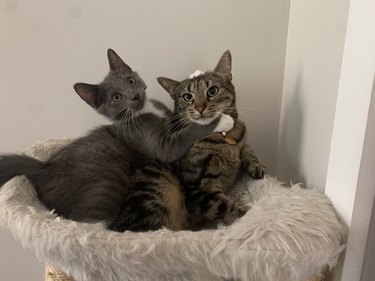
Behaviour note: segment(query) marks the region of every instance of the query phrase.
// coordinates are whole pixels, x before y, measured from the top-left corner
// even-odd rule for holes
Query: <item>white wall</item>
[[[336,207],[347,223],[350,224],[356,192],[364,139],[368,116],[375,71],[375,2],[370,0],[352,0],[348,20],[348,29],[346,39],[340,79],[332,140],[329,158],[329,166],[326,187],[326,193],[333,198]]]
[[[375,80],[373,80],[373,87],[369,113],[365,130],[360,122],[355,122],[357,128],[348,128],[349,135],[342,139],[339,145],[337,136],[343,134],[343,132],[338,132],[335,125],[334,135],[332,143],[333,147],[331,151],[337,153],[331,153],[326,191],[327,195],[332,198],[338,212],[340,212],[345,220],[350,226],[348,244],[343,264],[342,281],[367,281],[369,276],[375,272],[374,263],[375,265],[375,237],[371,237],[375,232],[375,175],[374,171],[375,163]],[[367,110],[355,111],[361,108],[357,105],[352,115],[354,114],[351,119],[356,119],[360,115],[367,115]],[[350,170],[346,169],[347,162],[351,163]],[[351,147],[349,151],[344,145],[349,143]],[[361,91],[364,97],[368,95],[365,91]],[[338,176],[337,172],[339,169],[342,171]],[[362,279],[363,273],[368,276]],[[340,155],[337,155],[338,150],[341,150]],[[375,72],[375,58],[373,64]],[[367,132],[358,132],[362,129]],[[372,229],[370,227],[372,218]],[[336,162],[339,158],[341,161]]]
[[[375,177],[374,173],[375,155],[375,83],[374,79],[375,69],[375,2],[371,0],[352,0],[350,4],[346,37],[334,124],[325,192],[332,200],[336,209],[350,227],[348,245],[342,275],[342,281],[358,281],[367,279],[360,279],[366,250],[366,243],[368,239],[371,212],[374,207],[374,198],[375,194],[374,183]]]
[[[213,68],[223,52],[227,49],[232,50],[234,83],[237,87],[239,106],[248,125],[251,140],[262,159],[274,170],[275,154],[281,92],[287,21],[287,0],[264,3],[260,1],[237,1],[235,6],[226,1],[199,1],[179,2],[163,0],[156,3],[148,1],[116,1],[106,2],[78,1],[65,1],[55,2],[39,0],[34,2],[8,0],[0,16],[1,39],[0,70],[2,82],[1,124],[4,133],[1,142],[1,151],[11,151],[22,149],[40,139],[63,136],[78,136],[102,120],[78,98],[71,87],[75,81],[99,82],[107,72],[106,49],[111,46],[135,69],[143,76],[149,86],[149,94],[170,103],[170,98],[154,80],[159,74],[181,79],[198,68],[205,70]]]
[[[338,91],[342,57],[346,30],[347,14],[350,0],[334,0],[330,1],[320,0],[300,0],[291,2],[290,9],[287,45],[280,127],[277,166],[277,175],[279,179],[287,181],[291,179],[295,182],[303,182],[309,187],[314,187],[324,191],[326,177],[337,95]]]
[[[364,260],[371,216],[371,211],[374,207],[374,180],[373,165],[375,161],[374,150],[374,107],[368,116],[375,71],[375,4],[373,0],[318,1],[291,0],[288,33],[280,129],[277,169],[278,177],[285,180],[303,181],[308,187],[315,187],[326,193],[331,198],[336,209],[350,227],[348,245],[345,257],[334,273],[335,280],[350,281],[360,280],[362,267]],[[365,139],[367,145],[363,151]],[[365,134],[367,125],[367,137]]]
[[[106,51],[108,47],[114,48],[144,79],[148,85],[149,95],[170,103],[170,99],[157,84],[155,78],[162,75],[181,80],[198,68],[203,70],[212,69],[223,52],[229,48],[233,56],[233,75],[238,94],[238,104],[244,120],[248,123],[250,141],[262,161],[268,166],[271,173],[275,171],[276,156],[287,25],[288,0],[276,1],[242,0],[234,2],[213,0],[201,1],[197,0],[183,1],[164,0],[160,1],[94,1],[90,0],[80,1],[71,0],[61,1],[38,0],[30,1],[4,0],[0,6],[0,98],[0,125],[1,131],[0,152],[19,151],[39,140],[56,137],[75,137],[83,134],[89,129],[106,121],[89,108],[73,91],[72,86],[77,81],[93,83],[100,81],[107,72]],[[3,253],[13,253],[16,257],[9,260],[9,255],[0,254],[0,280],[42,280],[42,267],[26,254],[22,254],[9,235],[1,231],[0,236],[0,248]]]

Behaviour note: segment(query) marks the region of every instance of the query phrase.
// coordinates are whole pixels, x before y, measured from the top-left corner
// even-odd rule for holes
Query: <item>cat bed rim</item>
[[[305,190],[296,185],[290,188],[283,187],[277,180],[269,177],[263,180],[247,182],[247,192],[244,199],[253,207],[246,215],[230,226],[214,230],[204,230],[197,232],[184,231],[174,232],[164,229],[153,232],[135,233],[129,232],[117,233],[106,230],[102,224],[89,224],[70,221],[59,218],[51,212],[46,210],[37,198],[34,190],[26,177],[19,176],[12,179],[0,189],[0,226],[7,229],[24,247],[30,249],[42,261],[56,266],[79,280],[106,280],[156,280],[155,275],[160,280],[216,280],[220,277],[247,280],[254,277],[261,277],[265,280],[276,280],[274,276],[281,276],[286,280],[302,280],[320,273],[327,266],[332,267],[336,263],[338,255],[344,248],[343,242],[346,237],[347,229],[335,212],[329,199],[315,190]],[[280,232],[280,237],[272,236],[272,232],[267,233],[267,227],[274,227],[272,220],[288,223],[304,223],[282,213],[277,217],[272,217],[275,207],[281,204],[280,212],[289,211],[283,204],[288,201],[291,208],[295,208],[299,200],[306,200],[306,204],[314,210],[319,206],[324,218],[297,208],[298,213],[295,217],[301,216],[313,221],[319,220],[324,229],[298,229],[300,236],[305,231],[313,244],[306,243],[297,235],[292,233],[296,242],[288,238],[288,228],[274,229]],[[27,153],[41,159],[71,140],[49,140],[36,144]],[[269,226],[265,223],[254,228],[258,215],[267,214]],[[276,198],[284,200],[280,204]],[[205,275],[204,279],[199,279],[201,275]],[[256,200],[251,201],[249,196]]]

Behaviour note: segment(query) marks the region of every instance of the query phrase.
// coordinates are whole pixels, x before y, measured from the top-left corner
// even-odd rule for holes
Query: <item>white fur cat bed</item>
[[[46,210],[36,197],[34,190],[27,178],[22,175],[12,179],[0,189],[0,226],[9,230],[12,234],[25,248],[30,250],[42,261],[54,265],[73,277],[76,281],[161,280],[223,280],[222,278],[233,280],[276,281],[306,281],[319,274],[328,266],[332,268],[343,248],[342,244],[346,236],[346,228],[341,222],[327,197],[317,191],[302,189],[298,186],[288,188],[282,187],[281,183],[271,178],[247,182],[240,195],[242,200],[253,206],[246,215],[230,226],[216,230],[208,230],[196,232],[183,231],[175,232],[165,230],[143,233],[117,233],[106,230],[101,224],[87,224],[60,219]],[[43,160],[68,141],[60,140],[50,140],[34,146],[28,150],[28,154]]]

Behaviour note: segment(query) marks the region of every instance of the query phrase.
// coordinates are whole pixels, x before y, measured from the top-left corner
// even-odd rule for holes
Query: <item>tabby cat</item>
[[[231,115],[235,120],[235,127],[225,135],[219,133],[213,134],[196,143],[189,151],[186,156],[175,163],[175,171],[181,182],[184,191],[186,207],[193,227],[197,227],[200,219],[229,224],[246,212],[224,194],[234,186],[241,169],[247,171],[251,177],[258,179],[263,177],[265,173],[265,167],[258,160],[254,153],[246,142],[246,125],[238,119],[235,91],[232,81],[231,66],[231,53],[227,50],[222,56],[213,72],[207,72],[194,78],[178,82],[168,79],[159,79],[160,83],[170,94],[175,101],[176,113],[184,115],[191,121],[204,124],[208,118],[218,113]]]
[[[179,82],[166,78],[157,78],[159,82],[175,101],[174,113],[171,121],[182,119],[198,124],[209,124],[217,115],[226,114],[232,116],[235,120],[234,128],[225,135],[218,133],[212,134],[197,142],[184,157],[170,165],[166,165],[155,161],[147,164],[132,177],[131,191],[117,221],[119,229],[123,227],[136,231],[157,229],[163,226],[173,230],[190,229],[199,229],[204,223],[209,222],[229,224],[244,214],[244,210],[224,194],[234,186],[241,170],[246,171],[252,177],[258,179],[263,177],[265,173],[265,167],[259,163],[257,157],[246,142],[246,128],[243,122],[237,119],[235,91],[232,83],[231,66],[231,53],[227,50],[222,56],[214,71],[207,72],[199,76]]]
[[[95,129],[85,136],[77,139],[62,149],[45,162],[23,155],[6,155],[0,156],[0,186],[16,175],[24,174],[29,178],[35,187],[39,198],[49,209],[54,209],[56,213],[66,218],[79,221],[94,222],[100,221],[110,226],[117,217],[121,207],[129,192],[130,177],[136,168],[143,166],[148,160],[153,159],[163,162],[172,162],[183,156],[192,145],[199,139],[213,132],[226,131],[233,127],[233,119],[228,116],[223,116],[204,126],[192,123],[178,129],[171,130],[170,126],[176,126],[166,120],[167,108],[160,103],[146,99],[146,85],[137,73],[132,70],[113,50],[109,49],[107,53],[110,67],[110,71],[103,81],[97,85],[78,83],[73,86],[82,99],[99,112],[113,121],[111,125],[102,126]]]

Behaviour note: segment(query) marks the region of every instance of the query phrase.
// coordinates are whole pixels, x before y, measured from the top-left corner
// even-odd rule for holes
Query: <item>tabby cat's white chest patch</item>
[[[151,113],[160,117],[163,118],[166,116],[164,111],[160,109],[157,109],[153,103],[148,100],[147,99],[141,111],[140,109],[140,114],[149,113]]]

